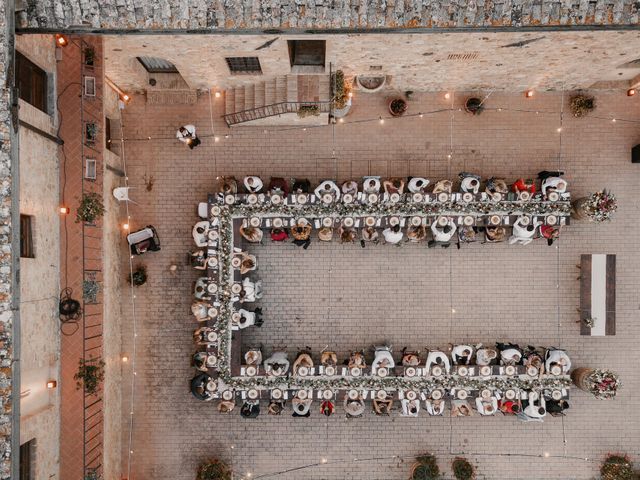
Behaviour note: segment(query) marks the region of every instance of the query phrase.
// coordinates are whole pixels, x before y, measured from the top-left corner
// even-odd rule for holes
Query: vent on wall
[[[473,60],[478,58],[479,54],[478,52],[469,52],[465,53],[453,53],[448,55],[447,60],[460,61],[466,61]]]
[[[374,71],[378,71],[382,70],[383,66],[381,65],[370,65],[369,68],[369,70]]]

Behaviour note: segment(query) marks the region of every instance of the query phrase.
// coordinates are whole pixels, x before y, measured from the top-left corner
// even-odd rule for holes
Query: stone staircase
[[[330,111],[330,96],[329,75],[286,75],[273,78],[253,84],[239,86],[225,91],[225,120],[228,126],[245,125],[253,126],[258,125],[315,125],[328,123],[328,115]],[[317,105],[320,114],[300,118],[297,113],[300,106]]]

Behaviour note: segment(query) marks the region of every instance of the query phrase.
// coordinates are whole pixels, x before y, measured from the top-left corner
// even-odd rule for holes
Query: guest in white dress
[[[284,376],[288,372],[290,364],[288,360],[286,352],[282,351],[276,351],[268,358],[264,361],[264,365],[265,371],[268,376]]]
[[[366,194],[378,194],[381,188],[380,177],[372,176],[364,176],[363,179],[363,192]]]
[[[251,194],[254,193],[259,193],[263,187],[263,183],[259,176],[248,176],[244,178],[243,183],[246,191]]]
[[[241,317],[238,325],[240,329],[243,329],[254,325],[258,327],[262,326],[263,322],[262,317],[262,308],[257,308],[253,311],[243,309],[239,309],[238,312]]]
[[[198,247],[206,247],[208,244],[208,232],[210,225],[209,221],[201,221],[196,223],[192,231],[192,235],[195,242]]]
[[[407,417],[418,417],[420,409],[420,403],[418,399],[410,400],[405,398],[401,400],[402,411],[401,415]]]
[[[508,241],[509,244],[513,244],[517,243],[522,245],[526,245],[530,243],[533,239],[536,229],[543,223],[538,221],[534,222],[531,222],[527,225],[522,225],[523,217],[519,217],[513,224],[513,229],[512,234]]]
[[[447,249],[450,245],[450,241],[456,231],[457,227],[453,221],[450,217],[446,226],[440,226],[438,222],[434,221],[431,226],[431,230],[433,235],[433,240],[428,242],[428,247],[432,248],[436,246],[440,246]]]
[[[256,282],[252,282],[249,277],[244,277],[242,284],[242,290],[240,293],[240,303],[250,302],[254,302],[258,299],[262,298],[262,280],[257,280]]]
[[[342,194],[349,194],[353,196],[353,197],[357,196],[358,190],[358,183],[352,180],[350,181],[344,182],[342,185]]]
[[[195,125],[189,124],[180,127],[176,133],[176,138],[187,145],[188,145],[191,150],[201,143],[200,139],[196,135],[196,130]]]
[[[390,369],[395,367],[395,363],[393,358],[389,347],[384,346],[382,347],[376,347],[375,356],[373,361],[371,365],[372,370],[379,368],[385,368]]]
[[[465,193],[471,193],[476,194],[479,192],[480,184],[480,176],[476,175],[467,172],[463,172],[459,174],[460,182],[461,180],[460,189]]]
[[[432,367],[437,366],[441,367],[448,375],[450,372],[450,361],[448,356],[444,352],[440,351],[429,351],[426,361],[425,366],[427,372],[431,372]]]
[[[451,354],[452,360],[455,365],[469,365],[471,361],[473,354],[473,347],[469,345],[457,345],[453,347]]]
[[[428,179],[421,177],[412,177],[408,183],[408,189],[410,193],[418,193],[425,194],[428,186],[430,182]]]
[[[496,396],[486,400],[480,397],[476,397],[475,402],[476,400],[476,408],[478,412],[481,415],[487,416],[494,415],[498,409],[498,404]]]
[[[545,368],[546,372],[550,373],[553,366],[560,366],[562,369],[562,374],[567,374],[571,368],[571,361],[569,357],[564,350],[556,349],[550,349],[546,351]]]
[[[363,415],[365,410],[365,405],[364,401],[361,396],[354,400],[349,398],[350,397],[345,397],[344,403],[344,407],[346,414],[347,418],[355,418],[359,417]]]
[[[440,399],[436,400],[431,399],[427,399],[425,403],[426,409],[429,415],[434,416],[439,416],[443,414],[445,408],[445,404],[444,400]]]
[[[394,225],[393,227],[389,227],[383,230],[383,235],[386,243],[390,244],[397,245],[403,240],[403,233],[399,225]]]
[[[326,180],[319,184],[314,191],[314,194],[317,198],[322,199],[324,195],[329,194],[332,198],[333,201],[337,201],[340,197],[341,193],[340,190],[334,181]]]

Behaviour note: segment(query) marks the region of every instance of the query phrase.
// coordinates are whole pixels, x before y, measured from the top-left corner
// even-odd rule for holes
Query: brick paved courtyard
[[[640,358],[637,352],[640,268],[637,252],[640,171],[630,161],[630,147],[640,141],[639,125],[610,119],[640,120],[640,99],[619,93],[597,94],[596,118],[575,119],[565,116],[560,157],[559,113],[561,94],[539,94],[529,101],[520,95],[491,94],[486,105],[490,109],[476,118],[459,111],[409,118],[303,130],[244,127],[228,130],[222,121],[223,99],[213,100],[213,113],[206,93],[196,105],[148,106],[137,96],[123,113],[127,170],[132,189],[132,229],[153,223],[163,243],[162,251],[135,259],[147,265],[150,281],[137,291],[137,369],[131,479],[191,479],[200,460],[217,456],[232,464],[240,479],[250,471],[253,478],[312,479],[406,479],[413,456],[428,451],[436,454],[447,478],[451,478],[450,460],[463,454],[476,464],[480,479],[587,479],[595,476],[599,461],[608,451],[625,451],[637,460],[640,453],[639,378],[635,364]],[[266,316],[263,328],[243,331],[243,343],[262,343],[267,354],[275,347],[286,347],[291,354],[308,344],[316,354],[327,345],[342,353],[387,339],[396,348],[445,347],[448,343],[505,341],[566,348],[575,366],[610,367],[620,373],[626,385],[615,402],[600,402],[573,388],[570,410],[564,419],[550,418],[542,424],[522,423],[507,417],[471,418],[428,417],[425,412],[417,419],[399,417],[346,419],[340,410],[328,419],[315,409],[309,419],[260,415],[255,421],[218,414],[215,404],[196,401],[188,391],[195,321],[190,313],[192,283],[199,274],[185,263],[185,253],[192,248],[191,229],[196,220],[196,204],[213,190],[217,175],[249,175],[347,179],[368,174],[454,178],[461,170],[513,180],[559,164],[565,171],[574,198],[606,186],[617,194],[620,207],[613,223],[602,225],[574,222],[551,249],[542,241],[525,247],[475,244],[458,249],[428,250],[425,245],[368,246],[313,243],[307,252],[288,244],[255,246],[265,295],[260,303]],[[614,253],[618,255],[617,336],[597,338],[579,336],[577,264],[581,253]],[[381,95],[358,95],[347,122],[386,115],[385,97]],[[173,138],[177,126],[193,122],[204,143],[191,152]],[[408,107],[413,114],[447,107],[442,94],[417,94]],[[126,472],[130,391],[125,382],[123,400],[123,455]],[[124,297],[123,352],[132,352],[131,312]],[[286,473],[276,473],[319,462],[325,457],[328,463]],[[144,177],[156,180],[151,191],[146,191]],[[456,108],[463,104],[463,94],[454,100]],[[211,135],[211,117],[214,121],[216,143]],[[168,270],[171,264],[179,265],[175,275]],[[123,234],[123,262],[128,262]]]

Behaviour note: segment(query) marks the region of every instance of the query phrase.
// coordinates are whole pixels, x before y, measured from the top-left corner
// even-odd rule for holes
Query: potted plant
[[[298,110],[297,113],[298,117],[303,118],[310,116],[317,116],[320,114],[319,110],[319,106],[314,104],[309,104],[305,105],[301,105]]]
[[[618,374],[610,370],[604,369],[577,368],[571,372],[571,377],[575,385],[580,389],[592,394],[598,399],[614,399],[618,391],[622,386]]]
[[[91,469],[87,469],[86,474],[85,472],[84,480],[101,480],[101,477],[98,472],[94,469],[90,468]]]
[[[95,143],[97,139],[98,129],[98,125],[95,123],[91,122],[87,122],[86,124],[85,122],[85,143],[89,144],[93,144]]]
[[[105,211],[101,196],[97,193],[94,192],[84,193],[77,210],[76,219],[76,223],[81,222],[93,223],[94,221],[103,216]]]
[[[440,473],[435,456],[427,453],[421,456],[416,457],[416,461],[413,465],[411,472],[410,480],[435,480],[440,477]]]
[[[104,361],[92,358],[87,360],[80,358],[79,363],[78,372],[73,376],[77,383],[77,389],[84,388],[85,393],[90,394],[95,394],[98,390],[100,384],[104,378],[104,368],[105,364]]]
[[[147,273],[145,265],[139,265],[128,280],[131,283],[135,286],[141,286],[145,284],[147,280]]]
[[[91,46],[87,46],[89,47],[84,48],[84,65],[92,67],[94,65],[95,59],[95,49]]]
[[[454,476],[457,480],[473,480],[475,477],[475,471],[473,466],[467,459],[460,457],[456,457],[452,462],[452,469]]]
[[[596,106],[594,97],[592,96],[581,94],[577,94],[570,97],[570,109],[574,117],[584,117],[590,112],[594,110]]]
[[[197,480],[231,480],[232,478],[231,469],[226,464],[219,460],[214,459],[200,465],[197,474]]]
[[[352,88],[352,84],[346,81],[342,70],[338,70],[333,76],[331,85],[335,90],[333,94],[333,101],[334,105],[333,114],[334,118],[340,118],[345,116],[349,113],[351,106],[351,99],[350,95]]]
[[[465,112],[475,115],[479,115],[482,111],[484,109],[483,105],[483,101],[478,97],[469,97],[465,102]]]
[[[572,207],[572,217],[576,219],[588,219],[593,222],[602,222],[610,220],[617,209],[617,201],[615,195],[605,189],[591,194],[589,196],[580,198],[573,202]]]
[[[408,106],[406,100],[399,98],[394,98],[389,101],[389,110],[392,116],[397,117],[402,116],[407,110]]]
[[[96,303],[98,294],[100,290],[99,284],[94,280],[83,280],[83,298],[86,303]]]
[[[609,454],[600,467],[600,471],[602,480],[632,480],[636,478],[633,469],[633,464],[626,455],[618,454]]]

